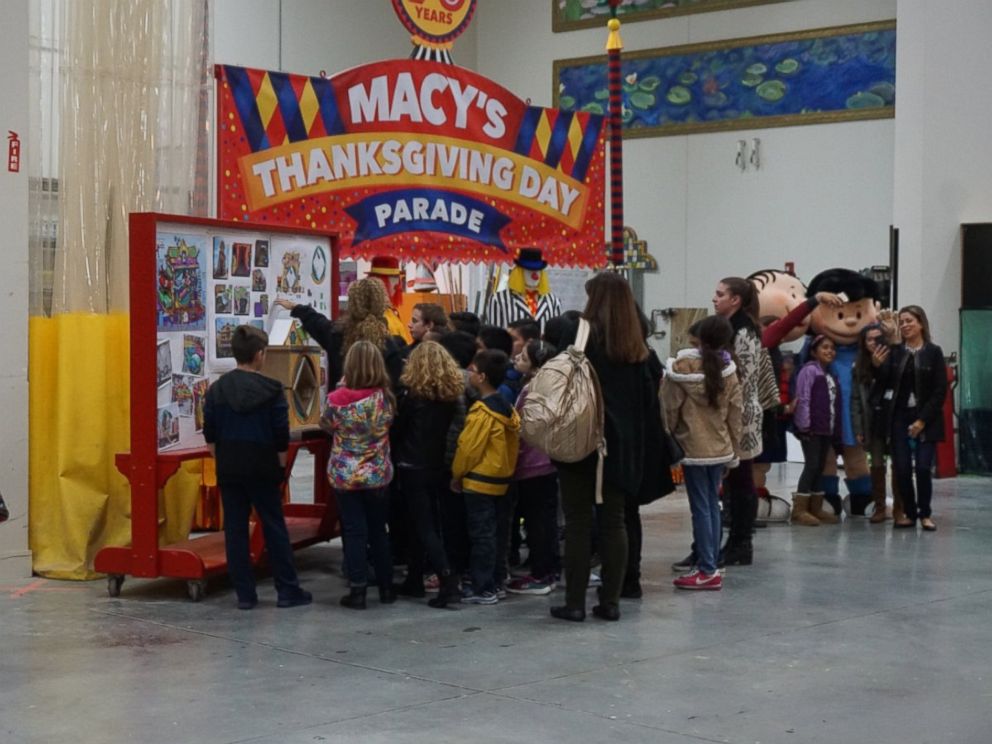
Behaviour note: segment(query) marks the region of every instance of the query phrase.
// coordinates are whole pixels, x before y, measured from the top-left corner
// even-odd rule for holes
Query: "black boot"
[[[753,561],[753,551],[752,536],[755,513],[755,494],[733,493],[731,500],[731,527],[728,539],[720,555],[719,568],[728,565],[751,565]]]
[[[437,596],[428,601],[429,606],[435,608],[446,608],[451,604],[457,604],[460,600],[460,592],[458,578],[449,572],[441,574],[441,584]]]
[[[362,610],[366,609],[366,599],[367,587],[364,586],[360,587],[352,587],[348,595],[341,598],[340,603],[343,607]]]
[[[630,599],[640,599],[643,595],[643,591],[639,579],[627,576],[623,584],[620,595],[621,598]]]
[[[418,574],[408,573],[405,579],[402,583],[394,584],[392,588],[395,595],[416,598],[424,598],[426,595],[422,574]]]
[[[735,542],[729,540],[724,548],[721,552],[718,564],[719,567],[738,565],[751,565],[753,562],[753,544],[749,536],[748,539]]]
[[[396,601],[397,593],[392,586],[380,586],[378,590],[379,598],[381,604],[391,604]]]
[[[852,493],[850,496],[850,502],[851,514],[854,516],[865,516],[865,512],[868,504],[872,502],[873,498],[871,494]]]

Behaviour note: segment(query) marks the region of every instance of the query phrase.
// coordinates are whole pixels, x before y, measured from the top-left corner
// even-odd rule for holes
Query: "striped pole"
[[[622,156],[622,97],[621,60],[622,40],[619,33],[620,21],[615,17],[618,1],[610,0],[612,17],[608,22],[609,35],[607,43],[608,61],[608,76],[610,124],[611,222],[610,261],[614,266],[621,266],[624,261],[623,228],[623,179]]]

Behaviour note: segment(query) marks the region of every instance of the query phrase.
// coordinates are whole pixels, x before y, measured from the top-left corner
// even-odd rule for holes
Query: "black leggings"
[[[803,436],[800,440],[804,456],[804,467],[798,482],[797,490],[798,494],[811,494],[818,491],[819,482],[822,476],[832,444],[831,436],[810,434]]]

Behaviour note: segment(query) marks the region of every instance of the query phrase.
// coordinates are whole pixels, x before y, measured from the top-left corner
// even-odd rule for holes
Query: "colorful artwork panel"
[[[896,22],[891,21],[651,50],[623,55],[623,122],[625,138],[659,136],[894,117],[895,107]],[[556,104],[563,110],[606,112],[608,105],[606,57],[555,61],[554,79]]]
[[[176,331],[201,331],[205,329],[206,309],[203,304],[203,289],[205,285],[205,268],[203,262],[204,239],[194,236],[172,235],[160,237],[156,242],[157,298],[157,330],[161,333]]]
[[[617,16],[623,23],[652,20],[668,17],[733,9],[789,1],[787,0],[621,0],[617,10]],[[561,32],[587,28],[604,27],[610,16],[609,0],[551,0],[553,32]]]

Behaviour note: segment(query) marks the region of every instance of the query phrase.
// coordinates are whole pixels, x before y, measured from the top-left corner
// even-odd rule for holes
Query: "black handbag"
[[[664,406],[662,404],[661,409],[662,439],[662,444],[668,457],[669,463],[673,467],[679,464],[685,457],[684,449],[670,432],[667,423],[665,416]]]

